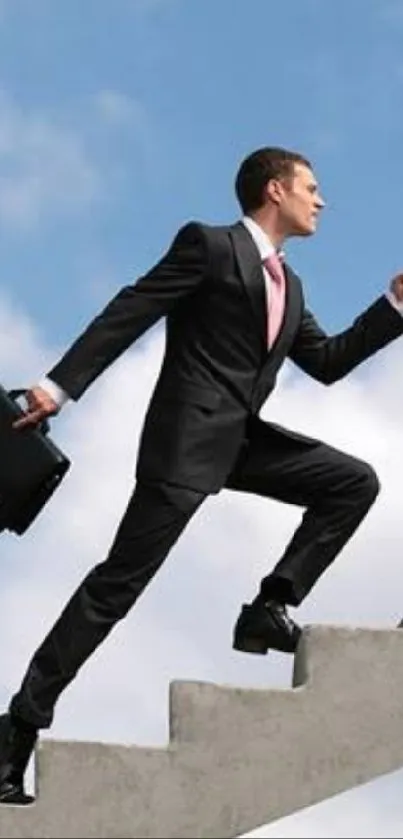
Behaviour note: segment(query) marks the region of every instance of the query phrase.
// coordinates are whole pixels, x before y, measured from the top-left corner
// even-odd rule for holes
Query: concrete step
[[[305,628],[295,659],[293,685],[288,689],[249,689],[194,682],[174,682],[170,690],[170,741],[165,749],[78,742],[45,740],[39,743],[36,755],[37,801],[27,808],[0,807],[0,837],[109,837],[140,837],[158,839],[190,837],[234,837],[403,766],[403,631],[316,626]]]

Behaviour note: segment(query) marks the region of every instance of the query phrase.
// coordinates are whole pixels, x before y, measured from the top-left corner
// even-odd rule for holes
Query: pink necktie
[[[285,307],[285,301],[286,283],[284,269],[281,260],[275,251],[271,256],[263,260],[263,264],[269,273],[272,279],[269,298],[268,325],[268,344],[269,348],[273,346],[280,329],[283,319]]]

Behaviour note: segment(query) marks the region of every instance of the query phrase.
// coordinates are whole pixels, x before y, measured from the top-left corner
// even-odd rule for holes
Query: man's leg
[[[129,503],[106,560],[92,569],[73,595],[55,624],[31,660],[19,691],[12,699],[10,709],[12,717],[39,728],[51,726],[56,700],[86,660],[118,621],[124,617],[159,568],[191,517],[205,498],[204,494],[193,490],[160,484],[156,485],[138,483]]]
[[[262,580],[257,600],[259,604],[272,600],[282,604],[299,605],[318,579],[347,542],[367,513],[379,492],[379,483],[376,474],[369,464],[320,442],[307,444],[268,429],[250,439],[226,486],[231,489],[257,494],[306,508],[301,523],[273,571]]]

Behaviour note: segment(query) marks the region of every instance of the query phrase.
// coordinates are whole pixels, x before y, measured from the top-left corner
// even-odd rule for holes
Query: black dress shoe
[[[20,723],[16,724],[10,714],[6,713],[0,716],[0,804],[10,804],[25,805],[34,802],[34,797],[25,793],[23,780],[24,774],[34,749],[37,738],[37,731],[34,727]]]
[[[294,653],[301,635],[301,628],[288,616],[286,606],[274,600],[262,601],[258,600],[249,605],[244,605],[236,624],[234,634],[233,648],[241,651],[262,654],[266,654],[269,648],[290,653]]]

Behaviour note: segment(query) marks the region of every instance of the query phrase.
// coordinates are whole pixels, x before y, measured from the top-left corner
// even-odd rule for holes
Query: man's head
[[[241,164],[236,179],[236,194],[244,214],[252,216],[265,227],[272,236],[280,240],[292,236],[307,236],[315,233],[318,214],[324,206],[324,202],[320,195],[310,162],[300,154],[280,148],[264,147],[252,153]]]

